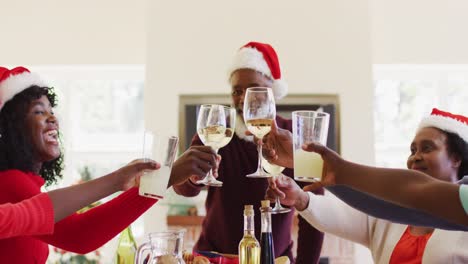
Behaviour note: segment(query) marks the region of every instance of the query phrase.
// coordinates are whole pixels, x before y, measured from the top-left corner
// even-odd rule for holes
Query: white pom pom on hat
[[[261,73],[273,80],[273,84],[272,88],[275,99],[280,99],[286,96],[288,92],[288,85],[281,77],[281,71],[278,57],[272,46],[268,44],[256,42],[250,42],[241,47],[235,56],[232,64],[229,70],[229,77],[237,70],[242,69],[251,69]]]
[[[32,73],[25,67],[20,66],[14,68],[10,70],[4,67],[0,67],[0,112],[3,107],[5,103],[12,99],[15,95],[30,87],[34,85],[41,86],[46,86],[46,83],[36,74]]]
[[[462,138],[468,144],[468,118],[462,115],[458,115],[443,111],[436,108],[433,108],[432,112],[431,112],[430,116],[426,117],[421,121],[419,125],[418,130],[422,128],[429,127],[434,127],[444,131],[449,132],[456,134]]]

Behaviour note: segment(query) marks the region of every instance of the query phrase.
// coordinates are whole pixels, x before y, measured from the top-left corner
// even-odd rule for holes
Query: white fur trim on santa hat
[[[281,99],[287,95],[288,91],[288,86],[286,82],[282,79],[278,79],[274,80],[272,76],[271,71],[263,56],[261,52],[254,48],[248,47],[242,47],[236,55],[231,66],[229,70],[229,79],[236,70],[243,69],[251,69],[261,73],[269,78],[273,80],[273,86],[272,88],[275,99],[277,100]]]
[[[468,124],[455,120],[455,119],[438,115],[431,115],[431,116],[424,118],[419,125],[418,130],[422,128],[429,127],[433,127],[449,132],[454,133],[461,137],[464,141],[468,143]]]
[[[280,79],[273,81],[273,85],[272,88],[275,99],[277,100],[281,99],[287,95],[288,91],[288,85],[284,80]]]
[[[28,72],[24,72],[20,74],[13,75],[9,77],[0,83],[0,110],[5,103],[13,98],[17,94],[30,87],[34,85],[41,86],[46,86],[46,83],[36,74]]]
[[[257,71],[263,74],[272,79],[271,71],[263,56],[261,52],[254,48],[248,47],[242,47],[237,53],[229,70],[229,78],[236,70],[243,69],[252,69]]]

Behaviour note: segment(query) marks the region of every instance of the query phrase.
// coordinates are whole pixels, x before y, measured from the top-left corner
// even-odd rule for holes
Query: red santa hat
[[[4,67],[0,67],[0,112],[3,107],[5,103],[12,99],[15,95],[30,87],[34,85],[41,86],[46,86],[45,82],[36,74],[30,72],[27,68],[19,66],[10,70]]]
[[[281,77],[281,71],[278,57],[272,46],[268,44],[256,42],[250,42],[241,47],[235,56],[233,63],[229,71],[230,77],[236,70],[243,69],[251,69],[259,72],[272,79],[273,80],[273,84],[272,88],[275,99],[280,99],[286,96],[288,92],[288,85]]]
[[[468,143],[468,118],[462,115],[458,115],[443,111],[439,110],[434,107],[430,115],[422,120],[419,126],[419,129],[427,127],[433,127],[449,132],[456,134],[461,137],[464,141]]]

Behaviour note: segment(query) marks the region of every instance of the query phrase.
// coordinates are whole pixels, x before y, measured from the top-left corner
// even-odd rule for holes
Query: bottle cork
[[[244,208],[244,215],[249,216],[255,215],[254,214],[253,205],[245,205]]]
[[[261,207],[264,208],[268,207],[269,209],[270,205],[270,201],[268,200],[262,200],[261,203]]]

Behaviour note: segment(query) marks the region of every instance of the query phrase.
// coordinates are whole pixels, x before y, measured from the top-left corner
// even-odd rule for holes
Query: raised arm
[[[407,207],[413,208],[424,211],[448,221],[462,225],[468,225],[468,217],[461,203],[459,196],[459,185],[445,182],[432,178],[420,172],[412,170],[379,168],[366,166],[350,162],[343,159],[336,153],[322,145],[315,144],[311,144],[303,148],[307,151],[313,151],[319,153],[324,160],[325,164],[321,185],[345,185],[388,201]],[[306,187],[311,190],[317,186]]]
[[[404,207],[378,198],[369,194],[357,190],[344,185],[327,186],[326,189],[348,205],[360,211],[376,218],[380,218],[401,224],[417,226],[425,226],[448,230],[468,231],[468,226],[453,223],[444,219],[420,210]]]
[[[134,187],[108,202],[93,208],[83,213],[76,213],[64,219],[56,224],[54,234],[46,236],[40,236],[39,238],[47,243],[66,250],[82,254],[85,254],[98,248],[107,242],[118,234],[129,225],[154,204],[158,200],[139,196],[137,187]]]
[[[349,181],[350,186],[340,185],[327,188],[333,193],[349,205],[370,215],[399,223],[422,226],[429,226],[451,230],[467,230],[463,220],[464,215],[459,215],[464,213],[458,197],[458,189],[456,185],[437,181],[421,173],[405,170],[395,178],[389,180],[400,181],[391,185],[382,184],[378,178],[371,179],[377,182],[376,187],[381,189],[374,189],[369,180],[372,171],[370,167],[360,167],[356,164],[346,162],[328,148],[323,149],[335,155],[327,154],[330,169],[340,169],[342,173],[340,180]],[[292,136],[290,132],[273,126],[264,144],[264,153],[269,156],[269,162],[289,167],[293,167],[292,152]],[[451,196],[451,200],[459,207],[455,209],[440,200],[440,189],[429,186],[428,182],[437,182],[436,185],[441,183],[451,190],[444,196]],[[323,178],[322,182],[309,186],[306,190],[315,190],[318,186],[336,185],[332,170],[327,177]],[[407,184],[406,173],[412,174],[419,174],[412,184]],[[432,189],[436,194],[429,197],[423,192],[417,192],[422,188]],[[426,199],[436,199],[438,206],[435,212],[431,202],[425,203]],[[348,163],[352,170],[354,166],[361,170],[360,174],[355,171],[348,171],[343,163]],[[446,209],[457,211],[458,216],[447,215]],[[389,201],[384,201],[385,197],[380,196],[382,191],[389,195]],[[413,198],[418,196],[424,196],[417,201]],[[405,192],[407,196],[400,196],[400,192]],[[400,190],[395,184],[402,185]],[[387,188],[387,186],[394,186],[394,188]],[[392,201],[392,197],[398,199]],[[392,171],[391,174],[399,172]],[[347,184],[345,181],[340,184]],[[377,170],[383,169],[373,168]],[[456,221],[457,217],[460,221]],[[417,209],[407,208],[412,207]]]
[[[89,204],[107,196],[117,191],[133,186],[138,175],[145,170],[158,169],[160,164],[153,162],[146,162],[136,161],[121,169],[108,175],[85,183],[44,193],[40,193],[39,189],[32,184],[28,180],[27,174],[17,172],[4,175],[3,193],[7,193],[13,189],[15,184],[14,179],[15,177],[24,183],[24,192],[15,192],[11,203],[0,205],[0,237],[4,238],[16,236],[51,234],[54,230],[54,223],[71,214]],[[8,185],[12,185],[10,189]]]
[[[68,187],[55,190],[48,193],[53,206],[54,216],[54,221],[57,222],[61,220],[67,216],[88,205],[121,190],[126,190],[133,186],[138,177],[142,174],[144,170],[152,170],[157,169],[161,166],[154,162],[135,161],[114,172],[96,179]]]
[[[276,179],[267,192],[269,197],[273,197],[279,194],[282,204],[290,206],[294,206],[299,213],[310,224],[319,230],[326,233],[330,233],[361,244],[368,247],[370,234],[369,233],[369,217],[365,214],[352,208],[336,198],[333,194],[326,192],[325,195],[317,195],[310,192],[303,191],[292,179],[283,176]]]
[[[143,213],[154,204],[156,200],[139,196],[135,181],[141,174],[145,170],[158,168],[155,163],[149,162],[135,161],[112,173],[90,182],[60,190],[55,191],[51,196],[58,204],[57,210],[66,212],[75,211],[76,208],[65,208],[67,204],[72,204],[76,206],[80,204],[85,205],[89,204],[90,199],[97,200],[105,196],[118,190],[127,190],[117,197],[106,203],[82,213],[76,213],[58,222],[55,226],[55,232],[51,235],[45,236],[41,236],[40,239],[48,243],[66,250],[84,254],[97,248],[104,244],[139,217]]]

